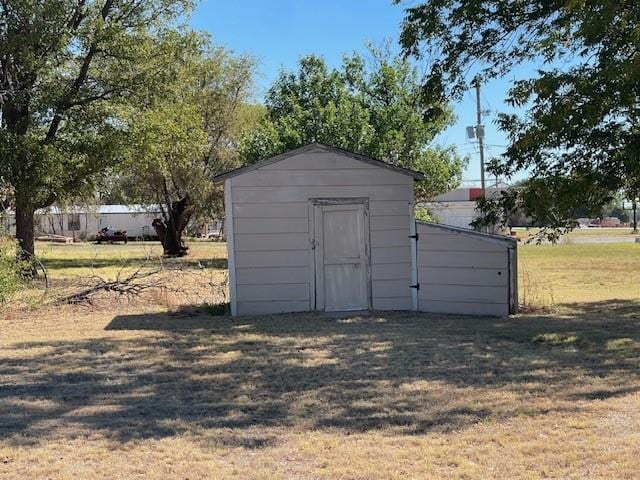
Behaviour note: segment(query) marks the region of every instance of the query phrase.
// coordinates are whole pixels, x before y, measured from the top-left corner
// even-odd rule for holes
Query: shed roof
[[[503,244],[509,247],[512,247],[518,243],[517,239],[509,236],[497,234],[493,234],[481,232],[475,230],[459,227],[431,222],[420,221],[416,221],[416,224],[440,229],[475,238],[479,240],[490,242]]]
[[[383,161],[375,159],[353,152],[318,142],[315,142],[299,148],[285,152],[279,155],[269,158],[261,160],[253,164],[223,173],[214,177],[214,183],[218,184],[230,178],[267,166],[296,155],[310,151],[314,149],[318,149],[344,156],[372,165],[387,169],[402,174],[410,176],[416,180],[424,180],[424,175],[416,171],[399,167]]]

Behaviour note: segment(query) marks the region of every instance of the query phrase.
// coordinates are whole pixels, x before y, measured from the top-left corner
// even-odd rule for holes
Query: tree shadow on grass
[[[298,430],[329,428],[350,432],[378,430],[410,435],[464,428],[489,418],[534,417],[555,412],[575,412],[592,399],[604,399],[636,392],[640,390],[640,304],[626,300],[572,306],[574,313],[562,317],[536,316],[497,319],[393,313],[328,318],[314,313],[242,318],[210,317],[193,310],[172,313],[116,316],[106,327],[109,337],[13,344],[0,354],[0,439],[26,444],[87,429],[119,441],[172,436],[186,432],[213,437],[218,444],[254,448],[272,445],[282,428]]]

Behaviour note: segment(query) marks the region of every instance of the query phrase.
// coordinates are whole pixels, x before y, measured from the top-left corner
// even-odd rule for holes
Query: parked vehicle
[[[105,242],[113,243],[116,242],[124,242],[125,244],[128,242],[127,231],[125,230],[115,230],[110,227],[105,227],[98,231],[96,238],[96,242],[99,244]]]

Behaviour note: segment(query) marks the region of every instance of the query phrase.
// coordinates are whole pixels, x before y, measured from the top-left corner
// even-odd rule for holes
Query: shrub
[[[439,216],[430,212],[427,208],[418,207],[415,211],[415,219],[419,221],[427,222],[440,223],[441,221]]]
[[[25,262],[18,260],[17,251],[17,247],[14,241],[0,238],[0,305],[7,303],[10,299],[20,288],[24,282],[23,273],[27,267]]]
[[[221,316],[230,315],[231,311],[230,308],[230,304],[227,302],[221,302],[223,303],[210,304],[206,304],[201,307],[204,312],[210,315],[215,316]]]

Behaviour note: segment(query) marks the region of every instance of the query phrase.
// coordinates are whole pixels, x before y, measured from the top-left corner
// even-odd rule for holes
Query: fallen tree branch
[[[161,269],[143,270],[142,266],[132,273],[127,275],[122,276],[122,269],[118,274],[114,280],[107,280],[100,276],[95,274],[88,278],[89,281],[95,281],[94,285],[68,295],[59,299],[59,303],[71,303],[75,304],[82,303],[92,303],[92,298],[99,293],[104,292],[113,293],[119,296],[131,297],[140,295],[143,291],[162,286],[165,284],[165,280],[161,278],[152,278],[163,271]]]

